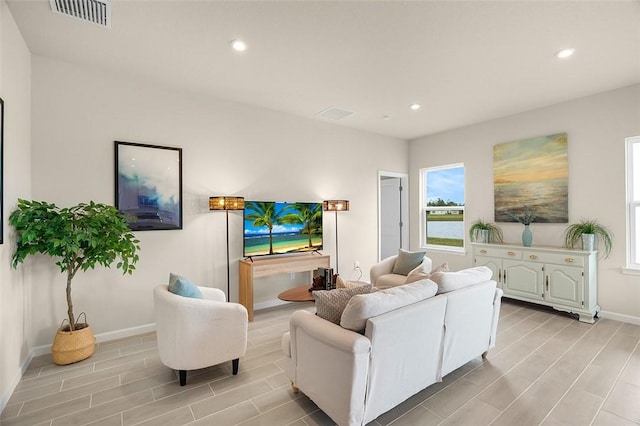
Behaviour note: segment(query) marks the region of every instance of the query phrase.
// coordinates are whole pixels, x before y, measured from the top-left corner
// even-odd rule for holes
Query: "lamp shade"
[[[349,201],[347,200],[327,200],[323,201],[323,210],[326,211],[348,211],[349,209]]]
[[[209,197],[209,210],[244,210],[244,197],[235,197],[219,196]]]

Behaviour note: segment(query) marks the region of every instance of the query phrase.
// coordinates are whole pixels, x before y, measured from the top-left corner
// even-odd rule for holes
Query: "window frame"
[[[419,169],[419,180],[420,184],[419,203],[420,212],[419,213],[419,230],[420,234],[419,239],[420,248],[436,251],[441,251],[459,253],[463,254],[466,253],[466,240],[464,232],[462,238],[462,247],[449,246],[432,244],[427,244],[426,231],[427,217],[428,211],[447,210],[460,210],[464,216],[465,206],[427,206],[428,201],[426,191],[426,173],[435,171],[458,168],[462,168],[464,172],[463,189],[465,196],[464,204],[466,204],[466,168],[463,162],[430,167],[424,167]],[[463,217],[462,225],[464,231],[466,219]]]
[[[640,148],[640,136],[625,138],[626,160],[626,171],[625,175],[626,181],[626,226],[627,230],[626,253],[626,268],[623,268],[623,272],[627,273],[640,275],[640,229],[637,229],[638,219],[637,214],[640,214],[640,199],[634,199],[634,192],[640,193],[640,188],[635,188],[634,180],[640,182],[640,158],[634,158],[633,149],[636,145]],[[638,166],[634,171],[634,163]]]

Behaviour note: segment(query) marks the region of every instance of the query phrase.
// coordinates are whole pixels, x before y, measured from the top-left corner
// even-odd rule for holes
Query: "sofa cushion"
[[[438,285],[438,294],[449,292],[475,284],[486,281],[491,279],[493,274],[491,270],[485,266],[479,266],[465,269],[460,271],[452,272],[437,272],[431,275],[430,279]]]
[[[437,285],[431,280],[426,279],[420,281],[391,288],[368,294],[355,295],[348,302],[345,308],[340,321],[340,325],[344,328],[359,332],[364,331],[368,319],[402,307],[408,305],[415,303],[435,295],[437,291]]]
[[[408,274],[406,278],[405,283],[410,283],[430,278],[430,275],[436,272],[445,272],[449,271],[448,263],[446,262],[433,269],[428,273],[421,268],[415,269]]]
[[[412,252],[400,249],[397,257],[394,264],[392,272],[395,274],[408,275],[410,272],[421,264],[425,256],[425,252]]]
[[[314,291],[313,294],[316,306],[316,312],[319,317],[339,325],[342,313],[350,299],[355,295],[367,293],[371,291],[371,284],[367,284],[348,289],[322,290]]]
[[[202,299],[203,295],[196,285],[191,282],[185,278],[175,274],[170,273],[170,278],[168,286],[168,291],[177,295],[185,297],[196,298]]]

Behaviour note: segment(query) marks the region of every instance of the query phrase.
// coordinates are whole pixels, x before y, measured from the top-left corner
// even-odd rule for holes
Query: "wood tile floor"
[[[100,344],[92,357],[78,364],[62,367],[52,365],[49,355],[34,359],[0,417],[1,425],[115,425],[263,425],[333,425],[332,421],[303,394],[293,395],[281,367],[280,335],[288,328],[288,317],[294,309],[314,309],[312,304],[290,304],[280,308],[256,312],[255,321],[249,326],[249,346],[246,356],[240,362],[240,374],[232,377],[230,363],[189,373],[187,386],[180,388],[175,373],[160,364],[154,333]],[[445,377],[444,381],[431,386],[375,420],[370,425],[528,425],[640,425],[640,327],[601,318],[593,325],[580,323],[567,315],[505,300],[502,306],[497,344],[486,360],[476,359]]]

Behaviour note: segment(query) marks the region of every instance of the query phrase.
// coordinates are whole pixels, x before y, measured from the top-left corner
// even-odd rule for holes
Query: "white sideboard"
[[[597,303],[597,251],[590,252],[579,250],[550,247],[525,247],[518,245],[472,243],[475,266],[488,266],[493,272],[493,277],[504,292],[504,297],[550,306],[557,310],[578,314],[580,321],[592,324],[600,308]]]

